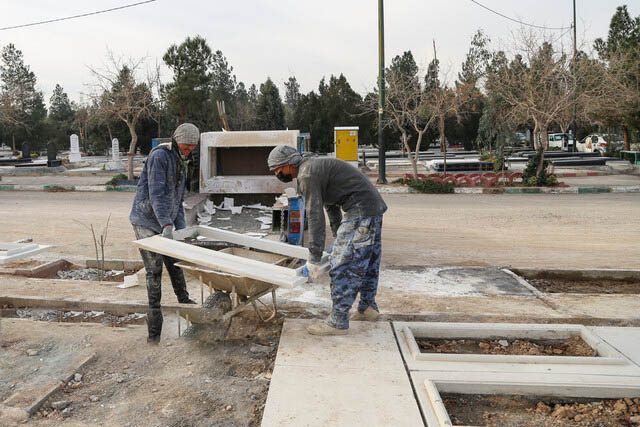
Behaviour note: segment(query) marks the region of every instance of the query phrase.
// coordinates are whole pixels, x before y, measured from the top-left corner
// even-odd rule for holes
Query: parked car
[[[568,133],[549,133],[548,136],[548,149],[559,149],[563,151],[573,151],[574,141],[573,135]]]
[[[607,150],[608,143],[602,135],[595,134],[591,134],[581,140],[579,140],[576,146],[578,152],[592,152],[602,154]]]

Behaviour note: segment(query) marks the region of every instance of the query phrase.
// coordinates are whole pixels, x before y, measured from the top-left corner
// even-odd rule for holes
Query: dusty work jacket
[[[339,159],[324,157],[309,157],[304,158],[298,169],[297,181],[299,194],[304,195],[309,235],[308,245],[312,261],[319,262],[324,249],[325,237],[325,221],[324,208],[326,207],[332,231],[335,235],[344,215],[345,220],[382,215],[388,208],[379,193],[370,180],[355,167]]]
[[[132,224],[147,228],[159,234],[164,226],[170,224],[174,225],[177,230],[185,227],[184,211],[182,206],[185,190],[185,168],[176,145],[162,144],[150,153],[144,166],[138,184],[129,219]]]

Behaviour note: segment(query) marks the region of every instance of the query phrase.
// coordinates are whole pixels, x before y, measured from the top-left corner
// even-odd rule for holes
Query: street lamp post
[[[378,91],[379,91],[378,110],[378,146],[379,150],[378,163],[378,175],[377,184],[386,184],[386,166],[385,151],[383,135],[383,118],[385,99],[385,80],[384,73],[385,69],[384,64],[384,23],[383,0],[378,0],[378,35],[379,57]]]

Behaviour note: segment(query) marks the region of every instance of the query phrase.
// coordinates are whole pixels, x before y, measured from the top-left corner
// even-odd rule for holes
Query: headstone
[[[57,167],[61,165],[61,161],[57,159],[57,151],[56,144],[53,142],[49,142],[47,145],[47,166],[50,167]]]
[[[112,162],[116,162],[120,160],[119,143],[118,139],[113,137],[112,142]]]
[[[73,133],[70,137],[70,150],[69,161],[72,162],[79,162],[81,159],[79,144],[79,140],[78,135],[74,134]]]
[[[22,156],[23,160],[27,160],[31,159],[31,155],[29,143],[27,142],[23,142],[22,147]]]

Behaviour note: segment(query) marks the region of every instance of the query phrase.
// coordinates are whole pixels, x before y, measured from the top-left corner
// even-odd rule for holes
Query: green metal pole
[[[577,49],[577,39],[576,16],[576,2],[577,1],[573,0],[573,52],[572,71],[574,82],[574,90],[573,95],[574,99],[573,106],[573,136],[574,140],[573,144],[572,151],[577,151],[577,77],[576,73]]]
[[[379,154],[378,158],[379,162],[378,167],[378,175],[377,184],[386,184],[386,166],[385,151],[383,135],[383,124],[382,124],[385,100],[385,78],[384,73],[385,69],[384,62],[384,23],[383,0],[378,0],[378,34],[379,56],[379,65],[378,88],[379,92],[378,113],[378,140]]]

